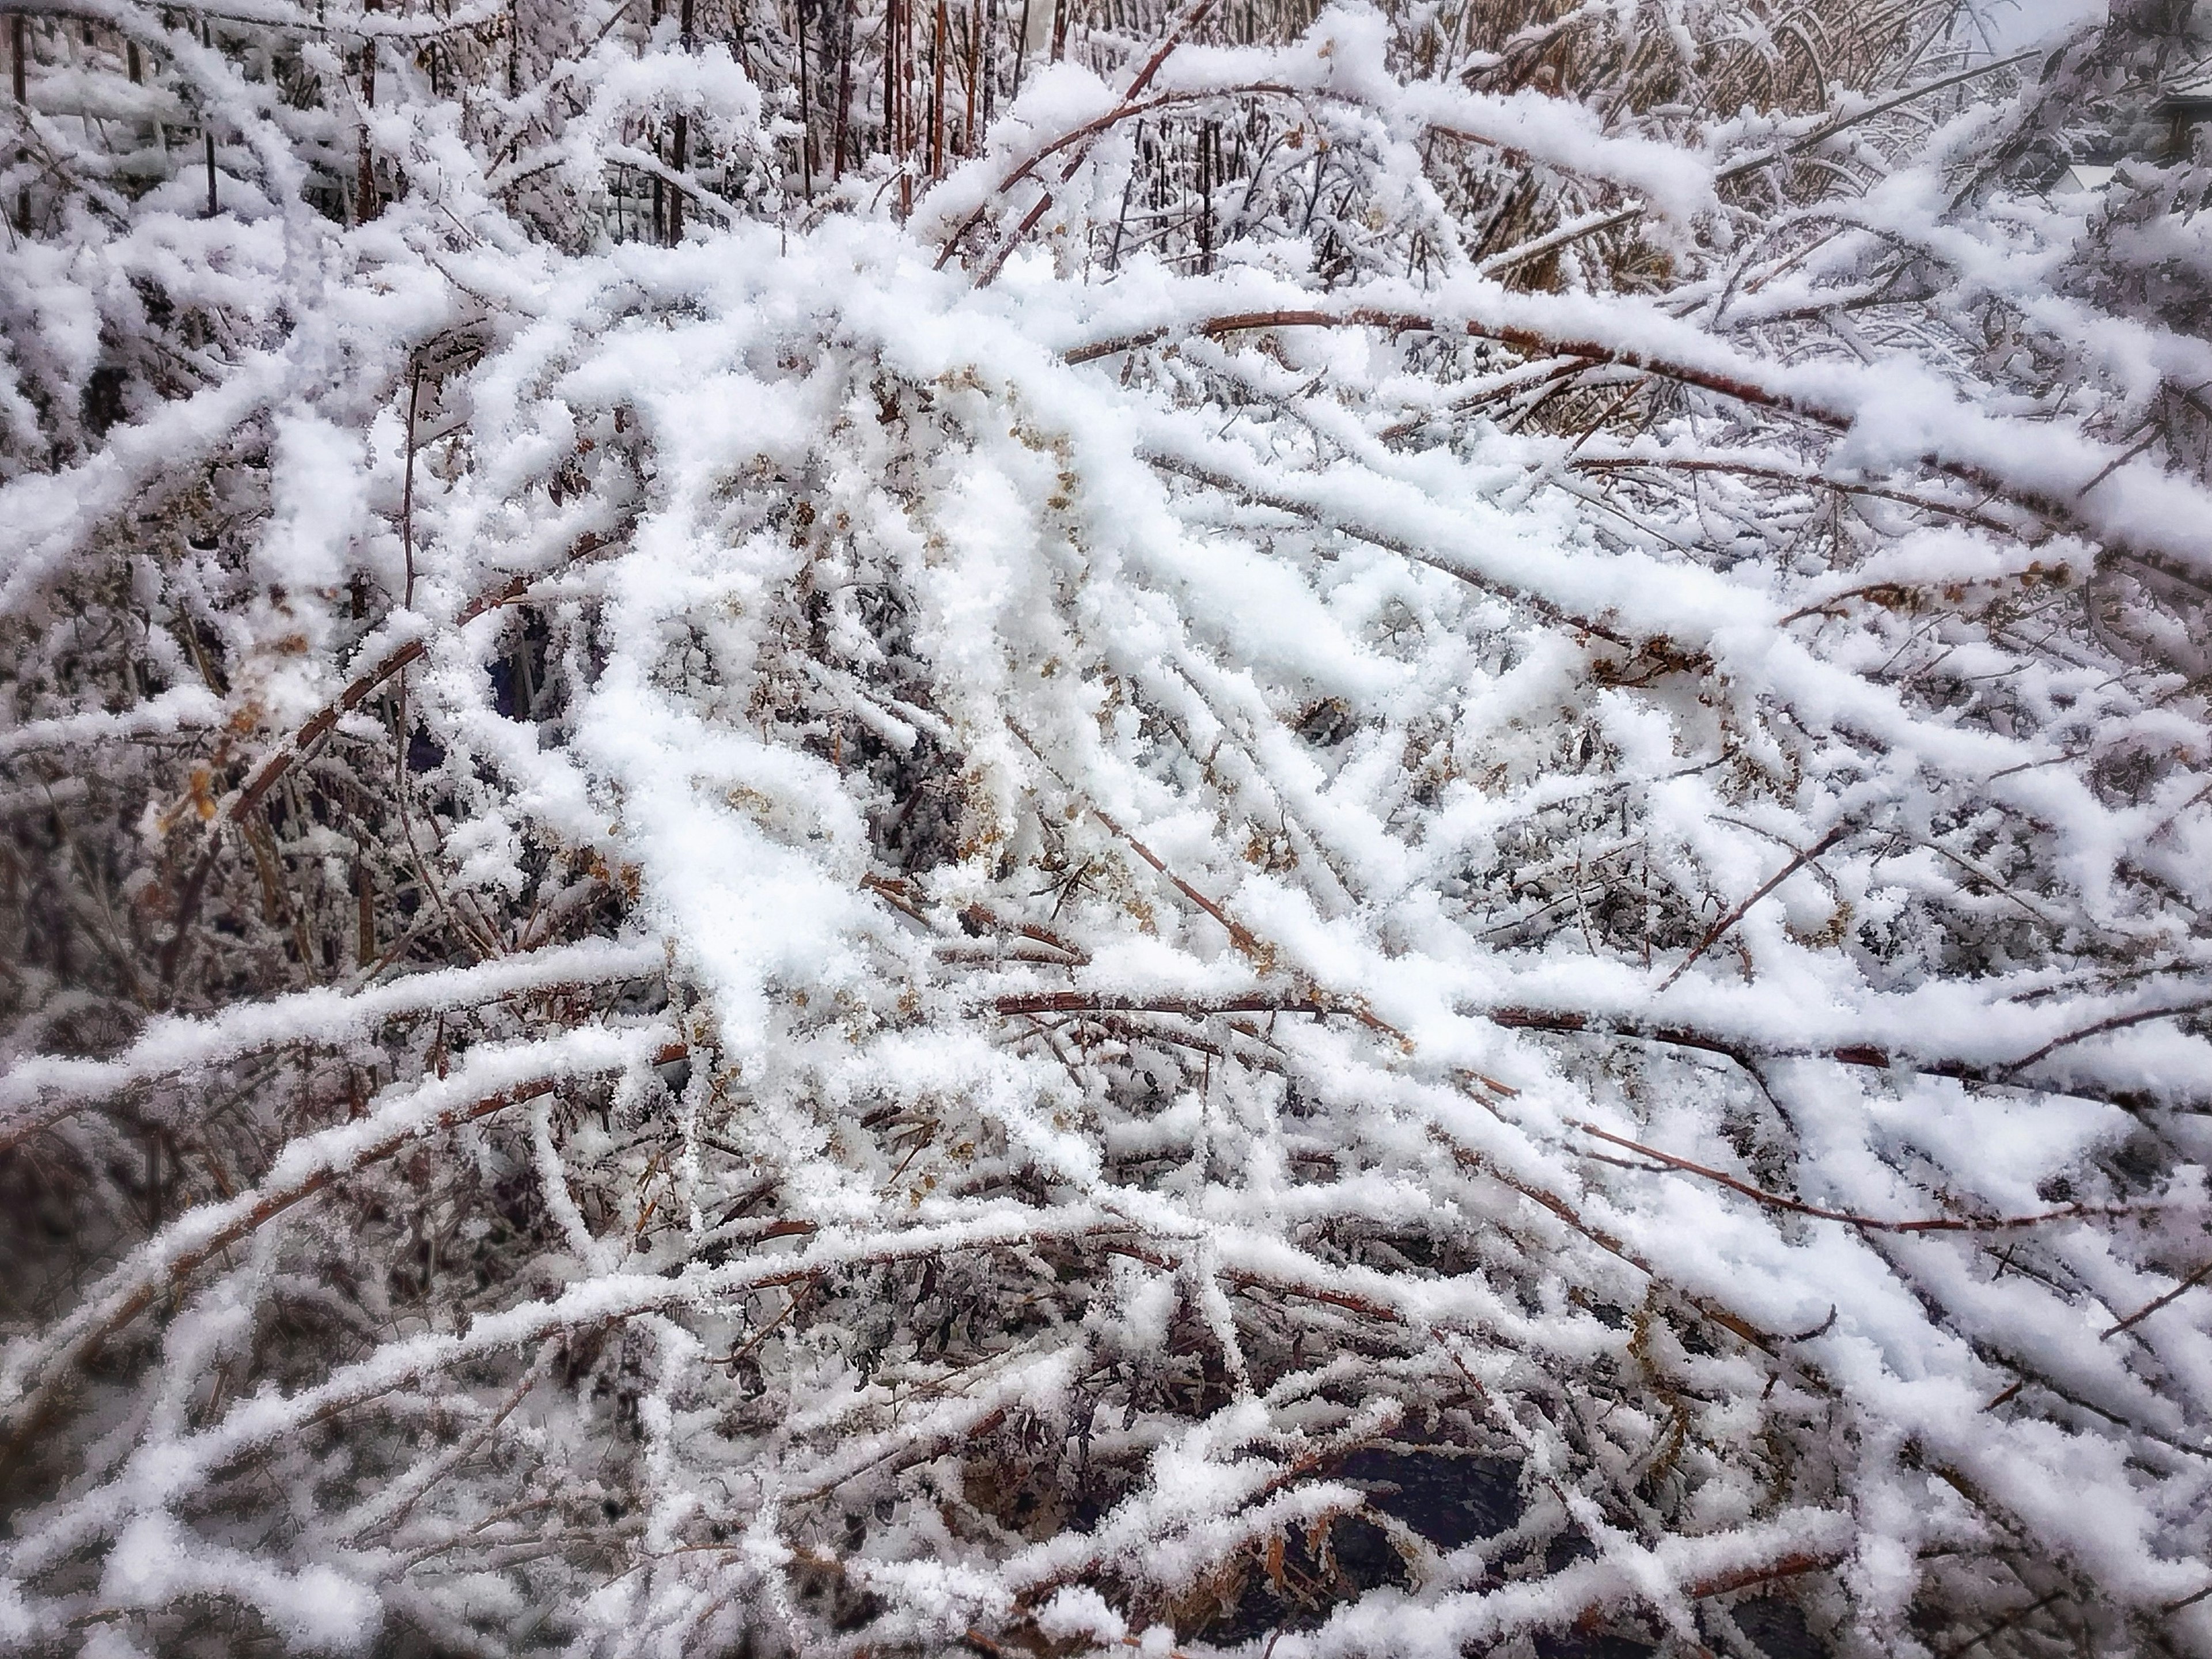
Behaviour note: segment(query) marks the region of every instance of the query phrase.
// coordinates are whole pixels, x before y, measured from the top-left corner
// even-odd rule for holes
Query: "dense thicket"
[[[2204,68],[2185,4],[2139,3],[2067,38],[1932,0],[8,0],[0,325],[0,1646],[88,1654],[2212,1654],[2212,791],[2208,168],[2174,92]]]

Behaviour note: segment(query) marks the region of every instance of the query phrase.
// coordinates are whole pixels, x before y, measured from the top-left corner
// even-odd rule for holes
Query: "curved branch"
[[[227,1202],[188,1212],[110,1273],[72,1314],[7,1358],[0,1376],[0,1422],[15,1422],[17,1430],[0,1455],[0,1468],[11,1464],[44,1417],[59,1377],[72,1365],[87,1362],[168,1288],[180,1284],[202,1264],[295,1206],[337,1182],[430,1136],[547,1094],[565,1082],[617,1073],[643,1060],[662,1065],[686,1056],[689,1046],[653,1032],[618,1034],[594,1029],[569,1034],[568,1042],[583,1052],[566,1057],[560,1044],[527,1045],[519,1069],[512,1050],[496,1056],[524,1075],[484,1093],[464,1074],[429,1080],[371,1116],[302,1136],[283,1150],[261,1184]],[[469,1070],[496,1072],[498,1065],[480,1060]]]

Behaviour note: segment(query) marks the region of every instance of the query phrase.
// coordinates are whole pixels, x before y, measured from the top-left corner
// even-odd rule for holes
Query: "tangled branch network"
[[[260,0],[225,9],[116,0],[6,0],[13,88],[0,137],[0,1647],[46,1654],[1350,1656],[2212,1654],[2212,256],[2202,152],[2150,100],[2196,70],[2187,19],[2146,4],[2014,53],[1974,7],[1841,0],[1369,4],[706,0]],[[2124,152],[2088,190],[2054,182],[2096,142]]]

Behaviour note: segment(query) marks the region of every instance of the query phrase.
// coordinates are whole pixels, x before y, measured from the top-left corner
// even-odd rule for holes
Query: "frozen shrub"
[[[227,12],[80,0],[11,13],[0,290],[0,1644],[47,1653],[1347,1655],[2210,1653],[2212,936],[2206,169],[2169,91],[2200,70],[2186,18],[2139,9],[2069,36],[1940,4],[1718,0],[1424,6],[1106,3],[252,5]],[[2070,194],[2051,180],[2096,149],[2110,179]]]

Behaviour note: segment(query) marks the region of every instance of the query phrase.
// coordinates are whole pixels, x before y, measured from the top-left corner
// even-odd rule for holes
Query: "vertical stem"
[[[24,14],[16,11],[10,18],[12,60],[11,73],[13,95],[18,108],[27,112],[27,21]],[[27,185],[20,189],[16,206],[16,222],[18,231],[27,235],[30,228],[30,198]],[[27,160],[28,149],[18,149],[18,161]],[[24,120],[27,128],[27,112]]]
[[[838,54],[839,61],[838,101],[834,135],[833,179],[841,178],[846,161],[851,96],[854,11],[857,0],[842,0],[839,21]]]
[[[914,140],[912,103],[914,42],[913,0],[896,0],[899,19],[899,84],[896,122],[900,161],[900,216],[902,222],[909,216],[912,205],[912,170],[909,160]]]
[[[967,56],[966,93],[963,118],[963,155],[972,156],[976,153],[976,120],[981,76],[981,43],[980,11],[974,0],[969,0],[968,13],[969,50]]]
[[[896,161],[899,154],[896,119],[896,90],[898,22],[898,0],[886,0],[883,52],[883,144],[885,151]]]
[[[803,195],[811,198],[812,193],[811,105],[806,47],[806,0],[795,0],[796,37],[802,124],[800,154]]]
[[[365,854],[356,859],[355,868],[356,896],[356,961],[358,967],[373,967],[377,960],[374,879]]]
[[[1050,61],[1056,63],[1061,61],[1064,54],[1068,25],[1070,0],[1054,0],[1054,18]]]
[[[690,151],[687,115],[679,113],[673,118],[672,137],[672,166],[678,173],[688,176],[690,169]],[[672,246],[680,243],[684,234],[684,192],[680,187],[670,191],[667,243]]]
[[[999,12],[998,0],[985,0],[982,29],[982,50],[981,54],[981,116],[983,129],[988,132],[994,115],[996,41]]]
[[[691,167],[688,114],[680,112],[672,118],[672,169],[680,176],[688,177]],[[681,243],[684,235],[684,192],[679,186],[669,191],[665,242],[669,246]],[[679,44],[687,55],[696,51],[695,22],[695,0],[681,0],[679,9]]]
[[[931,46],[931,74],[933,85],[929,137],[929,173],[933,179],[941,177],[943,167],[944,109],[945,82],[945,34],[947,27],[946,0],[936,0],[934,23]]]
[[[416,447],[417,418],[422,374],[419,361],[414,367],[410,385],[401,511],[404,577],[404,605],[411,609],[415,582],[414,542],[412,530],[412,483]]]
[[[356,215],[362,223],[376,217],[380,209],[374,179],[373,155],[365,123],[360,135]],[[377,43],[373,34],[366,39],[361,51],[361,102],[364,111],[374,107]],[[210,203],[214,191],[212,137],[210,140]],[[380,10],[380,0],[364,0],[364,12]]]
[[[1212,208],[1212,177],[1218,143],[1218,125],[1210,119],[1201,122],[1199,136],[1198,167],[1201,201],[1200,225],[1200,266],[1201,274],[1211,274],[1212,268],[1213,212]]]
[[[206,180],[206,198],[205,216],[212,220],[219,212],[216,143],[212,112],[204,112],[203,125]],[[202,24],[203,46],[212,50],[211,24],[203,18]]]
[[[1108,260],[1109,272],[1116,270],[1125,232],[1126,222],[1133,185],[1139,169],[1144,165],[1144,123],[1140,118],[1136,126],[1131,167],[1127,176]]]
[[[1021,21],[1017,42],[1016,61],[1013,72],[1011,97],[1018,99],[1021,86],[1030,32],[1032,0],[1022,0]]]

